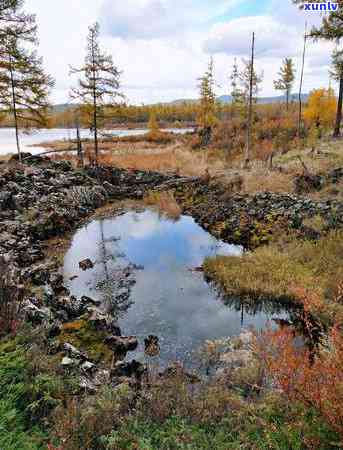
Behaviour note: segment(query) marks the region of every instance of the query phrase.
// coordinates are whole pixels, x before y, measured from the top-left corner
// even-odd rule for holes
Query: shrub
[[[16,332],[20,319],[20,313],[25,293],[24,286],[20,284],[20,278],[18,270],[13,266],[11,266],[5,258],[0,256],[0,335],[4,335]]]
[[[263,334],[261,339],[257,343],[257,351],[265,363],[268,371],[277,387],[281,388],[285,396],[291,401],[298,401],[302,403],[308,408],[314,409],[340,436],[340,445],[343,445],[343,337],[338,327],[332,327],[326,347],[321,348],[320,352],[314,357],[306,347],[300,347],[296,344],[292,330],[286,329],[275,331],[269,331]]]

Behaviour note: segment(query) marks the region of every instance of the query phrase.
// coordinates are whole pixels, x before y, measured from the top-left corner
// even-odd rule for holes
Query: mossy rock
[[[61,335],[59,336],[59,340],[62,344],[67,342],[73,345],[78,349],[87,353],[90,359],[97,363],[108,363],[112,361],[113,353],[110,349],[104,342],[107,335],[105,332],[94,330],[86,319],[82,319],[76,321],[64,324]]]

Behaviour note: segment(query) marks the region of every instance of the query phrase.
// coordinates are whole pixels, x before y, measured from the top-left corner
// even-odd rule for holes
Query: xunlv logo
[[[307,11],[337,11],[339,7],[338,3],[330,2],[324,3],[305,3],[304,6],[304,10]]]

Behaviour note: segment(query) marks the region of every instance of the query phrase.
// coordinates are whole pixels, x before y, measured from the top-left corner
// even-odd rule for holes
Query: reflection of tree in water
[[[100,277],[100,281],[96,284],[96,289],[102,293],[102,303],[108,312],[118,317],[120,313],[125,312],[131,306],[130,295],[131,288],[135,281],[132,277],[134,267],[130,264],[124,267],[111,268],[111,263],[117,258],[125,258],[125,254],[120,252],[119,243],[119,238],[115,237],[105,238],[104,227],[104,219],[99,219],[99,248],[100,252],[99,257],[99,262],[102,266],[102,272]],[[111,248],[108,252],[106,245],[111,243]]]
[[[235,296],[227,296],[221,298],[225,305],[241,313],[241,325],[244,326],[245,314],[252,316],[263,313],[270,316],[284,315],[287,314],[287,319],[274,317],[272,321],[281,327],[293,327],[295,335],[300,335],[311,350],[315,351],[316,348],[324,331],[318,320],[317,320],[310,314],[304,311],[303,307],[294,303],[290,298],[283,297],[272,299],[262,297],[249,300]]]

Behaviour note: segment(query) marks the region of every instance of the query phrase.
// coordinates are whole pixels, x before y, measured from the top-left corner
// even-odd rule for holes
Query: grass
[[[229,295],[238,295],[251,300],[262,298],[278,299],[282,297],[295,298],[295,293],[298,288],[307,289],[315,292],[326,303],[326,312],[332,318],[343,320],[343,306],[334,302],[335,291],[343,279],[343,231],[333,231],[318,241],[299,241],[295,239],[281,247],[277,243],[258,248],[253,252],[245,254],[242,258],[226,256],[220,256],[206,260],[204,266],[205,272],[222,286],[225,293]]]
[[[156,207],[160,214],[165,216],[170,219],[176,221],[180,218],[182,212],[180,207],[176,201],[174,197],[173,192],[169,191],[157,192],[150,191],[144,198],[144,202],[146,205]]]

